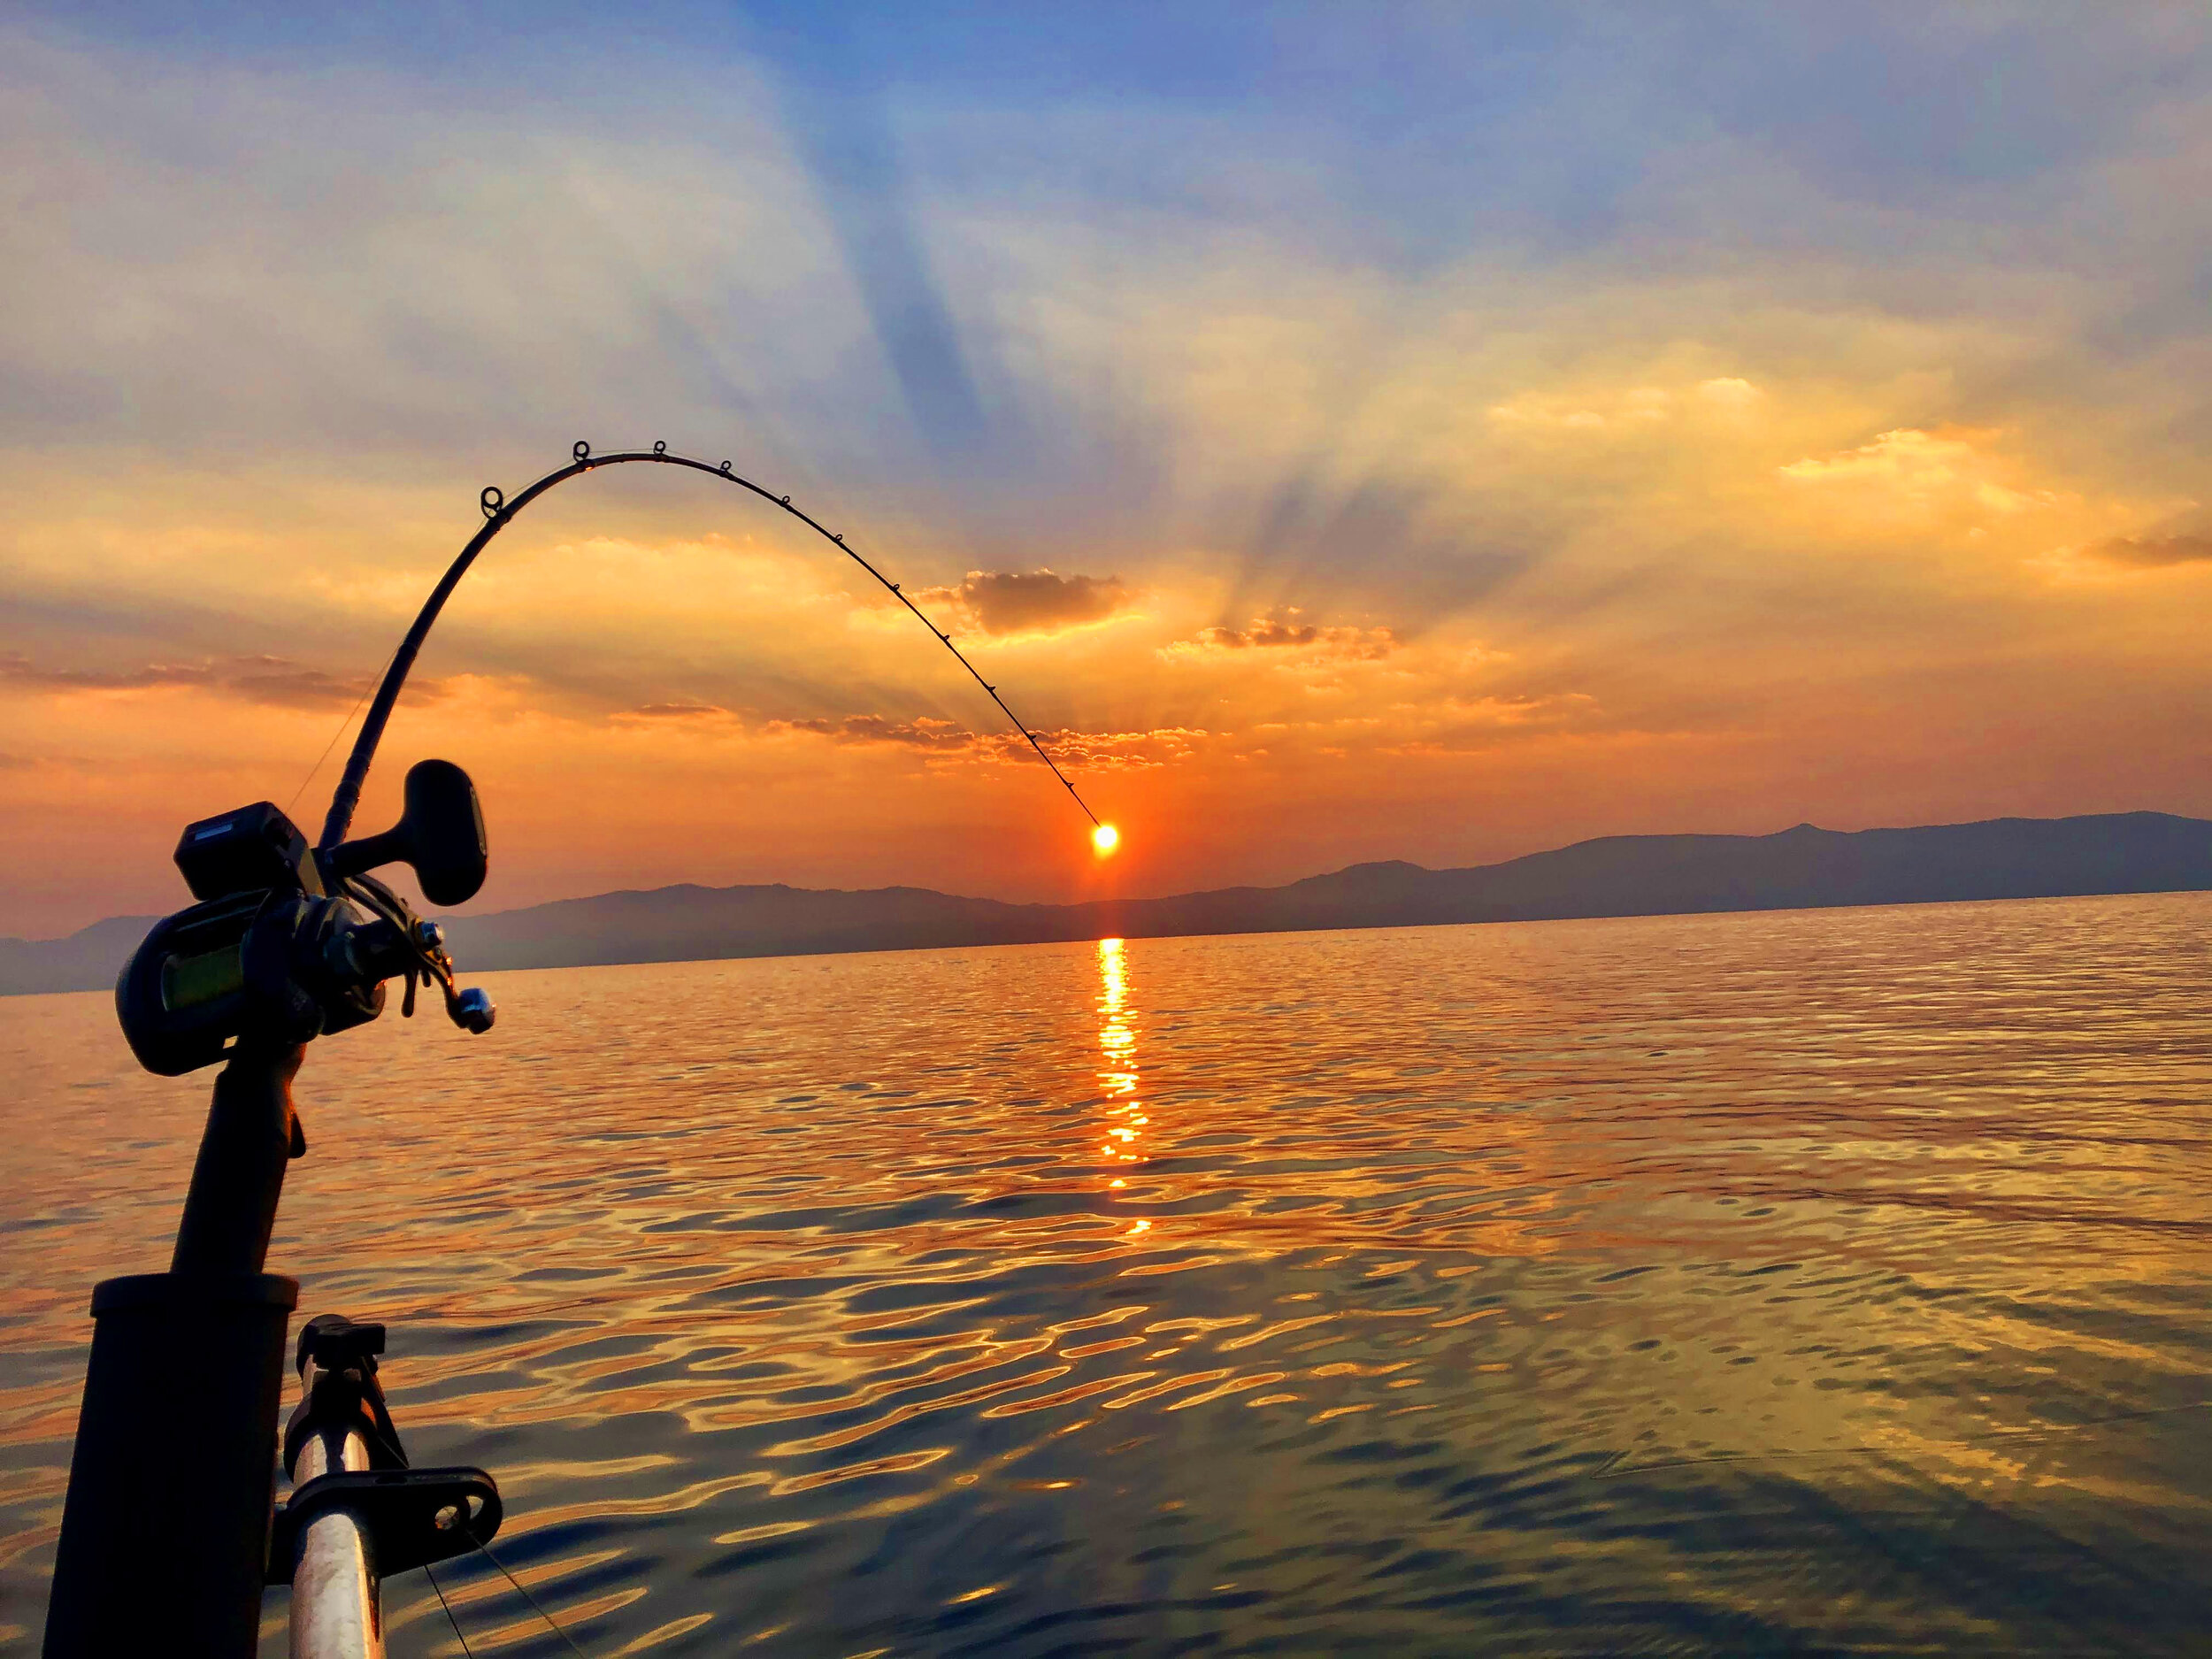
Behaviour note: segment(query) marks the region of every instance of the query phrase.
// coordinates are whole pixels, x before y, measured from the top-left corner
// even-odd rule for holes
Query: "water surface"
[[[297,1088],[312,1151],[293,1171],[271,1265],[303,1279],[302,1309],[388,1320],[393,1407],[418,1461],[482,1463],[508,1496],[499,1553],[592,1655],[2202,1651],[2212,1620],[2201,1566],[2212,1504],[2212,1020],[2204,940],[2212,895],[890,954],[490,975],[502,1023],[487,1039],[398,1018],[313,1046]],[[208,1082],[137,1074],[98,995],[0,1000],[0,1651],[35,1650],[96,1277],[164,1265]],[[564,1652],[480,1557],[443,1575],[475,1653]],[[460,1652],[420,1573],[387,1586],[395,1655]]]

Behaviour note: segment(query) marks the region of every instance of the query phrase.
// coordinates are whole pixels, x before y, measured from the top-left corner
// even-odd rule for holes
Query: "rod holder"
[[[43,1652],[47,1659],[103,1659],[157,1648],[183,1659],[248,1659],[256,1652],[273,1505],[278,1419],[296,1279],[262,1272],[288,1160],[299,1142],[290,1089],[303,1048],[241,1041],[219,1075],[169,1272],[111,1279],[94,1287],[94,1332],[58,1548]]]
[[[288,1318],[297,1302],[297,1280],[274,1274],[158,1274],[109,1279],[93,1294],[94,1336],[66,1497],[43,1650],[46,1659],[88,1659],[158,1649],[183,1659],[234,1659],[256,1651],[273,1502],[277,1421],[283,1386]]]

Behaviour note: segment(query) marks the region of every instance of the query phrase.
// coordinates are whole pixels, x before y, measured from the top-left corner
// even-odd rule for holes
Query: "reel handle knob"
[[[412,867],[424,896],[432,905],[449,906],[465,902],[480,889],[488,870],[488,847],[480,808],[472,782],[458,765],[442,760],[426,760],[411,768],[404,780],[404,811],[393,829],[330,849],[319,855],[322,875],[332,882],[397,861]]]

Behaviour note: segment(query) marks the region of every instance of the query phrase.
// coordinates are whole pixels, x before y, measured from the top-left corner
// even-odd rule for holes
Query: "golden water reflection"
[[[1098,1153],[1109,1164],[1138,1164],[1143,1161],[1142,1141],[1150,1120],[1142,1099],[1135,1016],[1129,1005],[1129,972],[1124,940],[1114,938],[1097,941],[1096,954],[1100,982],[1095,1005],[1100,1025],[1098,1039],[1101,1059],[1097,1074],[1107,1120]],[[1108,1179],[1109,1189],[1125,1189],[1128,1178],[1118,1172]],[[1140,1217],[1129,1229],[1133,1233],[1148,1231],[1151,1223]]]
[[[2212,1010],[2200,987],[2212,895],[2092,901],[774,959],[501,975],[498,1045],[389,1020],[315,1047],[297,1091],[315,1150],[292,1170],[272,1263],[303,1279],[302,1310],[388,1317],[394,1409],[419,1458],[492,1467],[511,1494],[501,1542],[536,1596],[594,1652],[1043,1652],[1048,1643],[1419,1652],[2201,1651],[2212,1601],[2197,1570],[2212,1498]],[[205,1109],[205,1079],[150,1079],[117,1041],[104,998],[1,998],[0,1655],[35,1649],[97,1276],[165,1262]],[[525,1608],[481,1559],[440,1573],[475,1651],[518,1649]],[[449,1655],[443,1609],[419,1578],[387,1586],[394,1651]]]

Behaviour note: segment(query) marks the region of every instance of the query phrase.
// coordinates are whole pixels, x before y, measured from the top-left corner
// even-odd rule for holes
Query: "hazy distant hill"
[[[159,918],[146,916],[109,918],[65,938],[42,941],[0,937],[0,995],[70,990],[111,988],[125,960]]]
[[[1488,866],[1437,872],[1400,862],[1362,864],[1276,888],[1251,887],[1071,906],[1012,904],[903,887],[851,892],[762,886],[615,893],[449,922],[454,951],[465,971],[1133,937],[2212,889],[2212,822],[2148,812],[1844,833],[1803,826],[1770,836],[1613,836]],[[105,987],[152,918],[122,917],[58,941],[0,941],[0,993]]]

